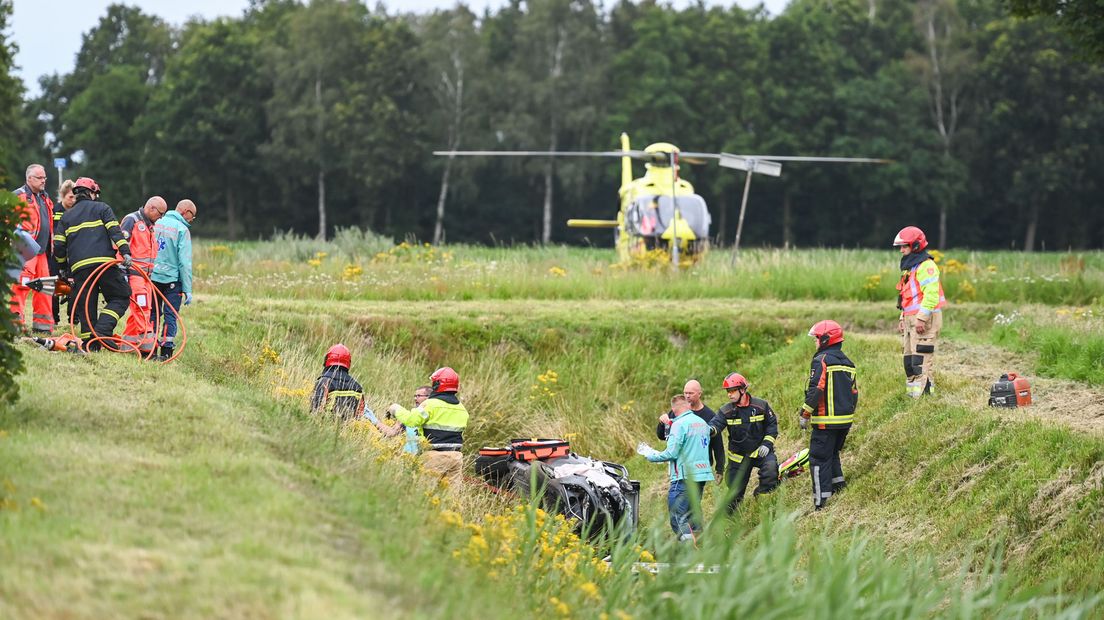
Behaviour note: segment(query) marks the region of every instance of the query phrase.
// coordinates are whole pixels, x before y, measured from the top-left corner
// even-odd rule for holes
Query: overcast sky
[[[7,35],[20,47],[15,59],[19,68],[17,72],[32,95],[38,92],[38,77],[56,72],[64,74],[72,70],[81,42],[81,36],[95,25],[104,14],[111,0],[15,0],[12,26]],[[139,6],[143,11],[157,15],[173,24],[181,24],[193,15],[208,18],[242,15],[249,0],[129,0],[126,4]],[[427,12],[437,8],[448,8],[456,4],[456,0],[387,0],[383,3],[392,11]],[[496,8],[506,4],[505,0],[468,0],[467,4],[480,14],[487,7]],[[761,0],[772,14],[777,14],[786,4],[788,0]],[[751,7],[759,4],[759,0],[738,0],[738,5]],[[709,5],[731,5],[732,1],[706,0]],[[689,5],[689,0],[674,0],[677,6]],[[605,5],[611,5],[614,0],[606,0]]]

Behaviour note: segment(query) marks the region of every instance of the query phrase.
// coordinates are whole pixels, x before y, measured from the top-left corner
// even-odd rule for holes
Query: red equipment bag
[[[510,448],[513,458],[522,461],[542,460],[568,456],[570,452],[570,443],[564,440],[556,439],[515,439],[510,442]]]

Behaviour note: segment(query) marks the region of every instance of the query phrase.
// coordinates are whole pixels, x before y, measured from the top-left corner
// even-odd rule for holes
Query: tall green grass
[[[197,246],[196,263],[199,291],[307,299],[361,300],[586,299],[676,299],[733,298],[801,300],[880,301],[893,309],[899,256],[890,250],[748,250],[733,267],[726,252],[712,251],[702,262],[677,271],[616,265],[614,251],[553,246],[533,248],[433,247],[407,244],[387,247],[374,237],[359,245],[351,232],[347,238],[326,244],[308,239],[283,239],[276,242],[248,242]],[[944,287],[950,303],[1005,302],[1084,305],[1104,298],[1104,253],[1088,253],[1075,255],[950,251],[941,259],[945,266]]]
[[[1064,378],[1096,385],[1104,385],[1104,318],[1101,307],[1090,308],[1062,308],[1049,312],[1019,313],[1014,311],[996,316],[991,334],[993,341],[1002,346],[1020,352],[1029,352],[1037,354],[1036,371],[1045,376]]]

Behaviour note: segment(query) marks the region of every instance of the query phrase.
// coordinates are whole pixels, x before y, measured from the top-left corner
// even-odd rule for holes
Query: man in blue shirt
[[[715,479],[709,458],[710,427],[706,422],[692,412],[688,399],[681,393],[671,399],[671,411],[675,412],[667,442],[667,449],[661,452],[651,450],[645,451],[645,456],[649,462],[667,462],[671,484],[668,496],[671,527],[681,541],[693,541],[701,529],[701,498],[705,483]]]

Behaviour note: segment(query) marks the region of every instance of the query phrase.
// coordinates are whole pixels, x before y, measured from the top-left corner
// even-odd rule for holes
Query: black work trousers
[[[753,495],[769,493],[778,487],[778,462],[773,448],[765,457],[759,458],[744,457],[739,464],[730,458],[725,467],[725,478],[728,496],[727,513],[732,514],[744,497],[750,478],[752,468],[757,468],[759,481]]]
[[[70,303],[75,305],[75,316],[80,336],[83,340],[97,337],[112,336],[117,324],[128,310],[131,291],[128,281],[121,268],[115,266],[107,268],[94,286],[89,286],[80,294],[81,288],[100,264],[73,272],[74,283],[73,292],[74,296]],[[102,294],[106,304],[102,310],[98,310],[99,299]],[[97,350],[99,343],[95,343],[89,350]]]
[[[822,429],[813,427],[810,442],[809,463],[812,480],[814,507],[820,509],[835,491],[841,488],[845,483],[840,458],[840,452],[844,446],[849,428],[830,428]]]

